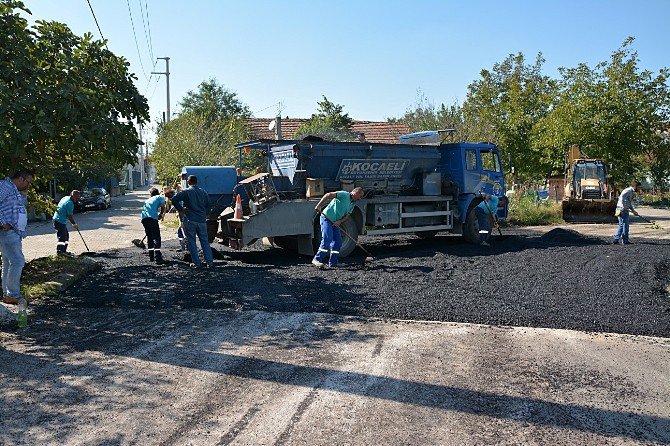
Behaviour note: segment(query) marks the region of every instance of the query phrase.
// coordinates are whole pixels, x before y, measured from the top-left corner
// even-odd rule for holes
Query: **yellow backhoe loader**
[[[563,219],[567,222],[607,223],[616,221],[615,215],[616,202],[613,198],[613,191],[607,180],[607,172],[604,160],[590,158],[583,153],[577,145],[573,145],[569,150],[566,159],[564,195],[562,203]]]

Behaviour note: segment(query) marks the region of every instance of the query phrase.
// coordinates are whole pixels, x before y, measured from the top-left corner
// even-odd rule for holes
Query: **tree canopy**
[[[54,173],[85,169],[94,160],[100,160],[120,168],[125,163],[134,162],[139,140],[133,122],[142,123],[148,120],[148,107],[146,99],[140,95],[134,84],[136,77],[128,71],[129,65],[125,58],[117,56],[108,50],[104,41],[95,40],[90,33],[77,37],[64,23],[39,21],[31,28],[19,12],[31,13],[22,2],[3,0],[0,4],[0,120],[0,170],[7,171],[21,165],[34,168],[40,177],[52,177]]]
[[[299,139],[309,135],[319,137],[329,141],[350,141],[355,140],[356,135],[351,128],[353,121],[348,114],[343,112],[344,107],[328,100],[326,96],[323,96],[323,100],[317,103],[318,107],[317,112],[312,115],[309,120],[297,129],[293,137]]]
[[[234,149],[235,144],[247,139],[248,132],[245,121],[250,115],[248,107],[240,101],[236,93],[225,89],[213,79],[199,83],[197,90],[190,90],[180,103],[184,111],[169,123],[159,127],[158,135],[151,158],[160,179],[170,182],[180,173],[183,166],[221,165],[238,165],[238,151]],[[247,167],[254,167],[259,164],[259,159],[252,158]]]
[[[251,115],[249,108],[240,100],[236,93],[224,88],[216,79],[212,78],[211,79],[201,82],[196,90],[189,90],[179,104],[184,112],[194,112],[209,122],[213,122],[221,119],[242,118],[249,118]]]

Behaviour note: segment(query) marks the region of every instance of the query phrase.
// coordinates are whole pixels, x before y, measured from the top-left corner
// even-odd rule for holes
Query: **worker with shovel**
[[[629,187],[623,190],[619,197],[616,209],[615,215],[618,219],[618,227],[613,239],[613,244],[632,244],[629,240],[629,222],[630,212],[637,216],[639,216],[632,203],[633,194],[640,191],[641,182],[633,181]]]
[[[53,224],[57,237],[57,242],[56,251],[57,255],[70,255],[67,251],[69,240],[69,232],[67,226],[68,219],[75,230],[78,230],[78,226],[73,218],[74,210],[74,203],[78,201],[81,196],[81,192],[77,190],[72,190],[69,196],[63,197],[59,202],[56,210],[53,216]]]
[[[482,201],[475,209],[475,215],[477,219],[479,230],[479,238],[481,246],[491,246],[488,242],[491,230],[491,222],[493,218],[495,218],[494,212],[497,212],[499,200],[497,196],[489,194],[484,194]]]
[[[165,213],[166,203],[167,199],[172,198],[173,194],[172,190],[165,190],[164,195],[160,195],[159,190],[153,187],[150,191],[150,198],[145,201],[141,215],[141,222],[144,228],[148,244],[148,248],[150,263],[155,261],[158,265],[163,263],[163,257],[161,251],[161,238],[160,229],[158,221]]]
[[[320,214],[321,238],[321,243],[317,253],[311,263],[318,267],[323,267],[328,253],[330,252],[329,263],[329,267],[335,267],[338,262],[339,253],[342,243],[342,238],[339,227],[348,219],[355,206],[354,202],[363,198],[364,192],[362,188],[358,187],[349,192],[345,191],[330,192],[324,195],[314,209]],[[327,200],[332,200],[322,212],[321,209]]]

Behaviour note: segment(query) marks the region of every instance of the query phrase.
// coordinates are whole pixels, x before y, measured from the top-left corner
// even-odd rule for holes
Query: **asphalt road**
[[[59,297],[35,302],[27,330],[0,324],[0,444],[132,444],[349,445],[574,444],[670,444],[670,273],[670,240],[660,237],[634,238],[636,245],[614,246],[607,243],[608,226],[593,238],[556,228],[545,234],[520,229],[490,249],[464,244],[458,237],[440,236],[427,242],[413,237],[364,239],[377,260],[364,266],[359,252],[337,270],[321,271],[309,264],[309,259],[262,247],[236,252],[221,250],[226,262],[211,270],[193,270],[181,259],[174,242],[166,242],[167,266],[148,265],[146,252],[134,247],[105,251],[98,259],[104,267]]]

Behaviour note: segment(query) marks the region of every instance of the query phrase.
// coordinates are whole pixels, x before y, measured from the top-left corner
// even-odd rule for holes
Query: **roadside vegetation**
[[[55,295],[58,293],[60,286],[52,281],[60,274],[65,274],[78,275],[82,270],[82,259],[75,257],[55,256],[41,258],[35,259],[27,263],[23,270],[21,285],[22,294],[32,300]]]
[[[542,200],[536,201],[535,197],[526,193],[521,193],[510,196],[508,222],[513,225],[526,226],[535,226],[565,223],[562,217],[562,207],[561,202],[557,202],[553,200]]]
[[[658,194],[653,193],[645,194],[642,200],[642,204],[645,205],[655,207],[666,208],[670,207],[670,192],[668,193],[656,193]]]

